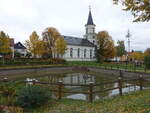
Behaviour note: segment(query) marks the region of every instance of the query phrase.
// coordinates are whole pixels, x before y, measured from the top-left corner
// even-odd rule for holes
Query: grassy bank
[[[132,63],[128,63],[120,62],[121,63],[113,62],[109,62],[99,63],[95,61],[70,61],[72,62],[68,62],[67,65],[74,66],[90,66],[103,68],[108,69],[118,69],[119,70],[120,69],[128,71],[137,72],[146,72],[149,73],[150,71],[147,70],[145,71],[145,67],[142,63],[142,65],[136,65]]]
[[[127,63],[129,64],[123,63],[109,62],[99,63],[95,61],[68,61],[67,63],[61,64],[51,64],[43,65],[45,64],[41,65],[43,64],[39,65],[41,64],[33,65],[28,65],[30,64],[26,65],[27,64],[23,65],[10,65],[0,66],[0,70],[15,69],[25,69],[40,68],[58,67],[71,66],[86,66],[86,67],[90,66],[94,67],[98,67],[106,69],[114,69],[121,70],[119,69],[133,72],[143,72],[150,73],[150,70],[146,70],[145,72],[145,66],[143,64],[138,66],[136,66],[132,63]]]
[[[26,69],[39,68],[46,68],[53,67],[57,67],[66,66],[63,64],[53,64],[51,65],[16,65],[12,66],[14,65],[10,65],[0,66],[1,71],[2,70],[6,70],[9,69],[7,70],[12,69]]]
[[[149,73],[150,71],[146,70],[148,71],[145,71],[145,66],[143,64],[138,66],[136,66],[136,65],[132,63],[128,63],[128,64],[121,62],[123,63],[110,62],[98,63],[95,61],[68,61],[67,63],[63,64],[43,64],[31,65],[32,64],[25,65],[27,64],[23,65],[8,65],[2,66],[1,64],[0,69],[21,69],[28,68],[26,69],[36,68],[40,68],[55,67],[71,66],[90,66],[103,68],[110,69],[121,69],[123,70],[135,72],[135,71],[138,72],[145,72]]]
[[[93,103],[89,103],[84,101],[77,100],[63,99],[64,100],[50,102],[50,103],[46,105],[41,107],[41,108],[36,109],[29,112],[27,113],[149,113],[150,109],[150,90],[146,90],[141,92],[132,93],[128,95],[120,97],[120,96],[114,98],[103,100],[99,100]]]

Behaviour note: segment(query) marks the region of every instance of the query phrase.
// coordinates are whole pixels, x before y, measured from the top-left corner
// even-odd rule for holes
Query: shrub
[[[9,96],[17,96],[18,91],[22,88],[23,84],[22,85],[20,81],[10,81],[8,82],[4,82],[0,83],[0,89],[2,96],[8,97]]]
[[[6,59],[5,61],[5,65],[22,65],[26,64],[33,65],[38,65],[36,64],[42,65],[57,64],[65,64],[66,62],[66,60],[58,58],[49,59],[37,58],[16,58],[14,59]],[[2,59],[1,61],[0,59],[0,65],[4,64],[3,63]]]
[[[52,64],[65,64],[66,62],[66,60],[65,59],[55,58],[53,59],[52,60]]]
[[[16,107],[12,107],[0,106],[0,113],[25,113],[22,108]]]
[[[21,82],[17,82],[9,81],[11,82],[6,82],[0,83],[0,94],[1,98],[0,96],[1,100],[0,98],[0,103],[3,103],[3,105],[9,105],[7,106],[11,105],[14,105],[16,103],[16,99],[18,91],[21,89],[22,85],[22,84],[19,83]]]
[[[144,61],[144,62],[146,69],[150,69],[150,56],[145,56]]]
[[[34,108],[38,107],[44,104],[49,100],[51,96],[49,91],[41,86],[31,85],[24,87],[19,93],[18,95],[17,104],[22,107],[27,109]]]

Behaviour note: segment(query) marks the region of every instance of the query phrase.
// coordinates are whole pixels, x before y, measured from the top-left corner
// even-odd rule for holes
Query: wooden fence
[[[57,98],[60,99],[62,99],[63,92],[64,93],[79,94],[80,93],[89,95],[89,102],[93,102],[94,98],[93,100],[93,95],[95,94],[102,93],[104,92],[113,90],[118,89],[119,91],[119,95],[122,96],[123,94],[123,88],[131,87],[135,85],[134,84],[132,85],[128,85],[124,86],[123,84],[129,82],[136,82],[136,86],[137,84],[142,92],[143,88],[143,85],[144,79],[142,75],[140,75],[139,78],[136,79],[124,80],[121,76],[117,79],[119,80],[108,82],[97,84],[93,84],[95,83],[91,82],[88,84],[65,84],[61,81],[60,81],[57,83],[56,83],[40,82],[33,79],[32,81],[25,81],[25,83],[28,83],[34,85],[38,84],[45,85],[57,86],[57,89],[56,90],[52,89],[49,91],[56,92],[58,96]],[[75,86],[86,87],[89,89],[86,91],[64,91],[63,88],[65,86]],[[98,91],[94,91],[94,88],[95,86],[99,86],[109,84],[113,84],[116,83],[118,84],[117,87],[101,90]],[[9,82],[10,81],[6,78],[5,78],[1,81],[5,82]]]
[[[62,99],[63,92],[64,93],[80,94],[78,93],[87,94],[89,95],[89,102],[93,102],[93,95],[98,93],[102,93],[104,92],[113,90],[118,89],[119,91],[119,95],[122,96],[123,94],[123,88],[131,87],[135,85],[133,84],[134,85],[129,85],[123,86],[123,83],[128,82],[136,82],[137,84],[140,88],[140,90],[143,90],[143,82],[144,80],[142,75],[140,75],[139,78],[135,79],[125,80],[121,78],[123,77],[119,77],[118,80],[109,82],[102,83],[98,84],[93,84],[95,83],[91,82],[88,84],[65,84],[61,81],[60,81],[57,83],[53,83],[41,82],[33,80],[34,81],[26,81],[26,83],[32,83],[34,85],[38,84],[47,85],[52,85],[57,86],[57,89],[55,90],[51,90],[52,92],[56,92],[58,96],[58,99]],[[86,87],[89,89],[86,91],[64,91],[63,88],[65,86],[75,86]],[[99,86],[109,84],[114,84],[112,83],[116,83],[118,84],[117,87],[106,89],[98,91],[94,91],[94,87],[97,86]]]

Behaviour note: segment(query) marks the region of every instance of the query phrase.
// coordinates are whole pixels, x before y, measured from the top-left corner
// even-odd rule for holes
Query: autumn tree
[[[6,35],[2,30],[0,33],[0,54],[4,56],[11,53],[10,43],[10,39],[8,35]]]
[[[49,57],[51,58],[55,58],[57,54],[60,54],[62,56],[64,53],[66,49],[66,44],[63,38],[56,28],[50,27],[48,27],[48,29],[47,27],[43,33],[43,39],[46,44],[46,46],[47,50],[46,48]]]
[[[143,21],[141,22],[148,21],[150,20],[150,0],[113,0],[114,4],[116,4],[121,3],[125,8],[122,10],[129,11],[130,11],[134,17],[134,22]]]
[[[118,40],[116,48],[116,55],[119,57],[123,56],[126,52],[125,50],[125,46],[124,41],[120,41]]]
[[[61,56],[62,57],[66,50],[67,46],[67,45],[63,37],[60,37],[56,42],[56,50],[57,54]]]
[[[142,52],[132,52],[130,56],[128,57],[131,59],[135,61],[135,60],[139,61],[143,61],[144,60],[144,56]]]
[[[145,50],[144,55],[145,56],[150,56],[150,48],[149,48]]]
[[[112,38],[107,31],[100,31],[102,32],[98,32],[97,37],[97,41],[98,45],[97,50],[97,57],[98,61],[109,60],[107,59],[114,58],[115,54],[114,40],[113,42]]]
[[[146,69],[150,69],[150,48],[146,49],[146,51],[144,53],[144,62]]]
[[[29,40],[26,40],[25,44],[28,50],[28,51],[32,53],[34,57],[39,56],[41,56],[45,51],[45,46],[44,41],[41,40],[36,32],[35,31],[33,32],[32,33],[29,38]]]

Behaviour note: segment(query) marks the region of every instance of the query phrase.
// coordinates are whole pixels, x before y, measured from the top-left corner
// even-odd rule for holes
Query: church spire
[[[89,14],[88,18],[87,25],[94,25],[92,16],[91,11],[91,7],[89,5]]]

